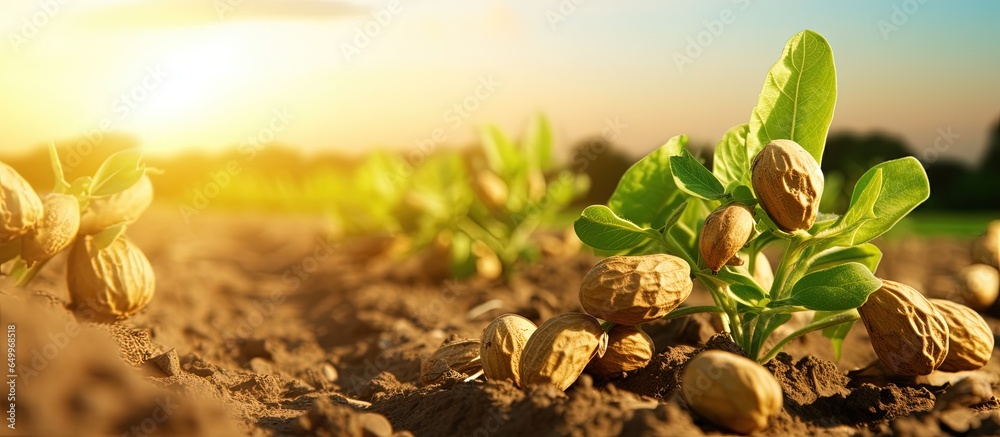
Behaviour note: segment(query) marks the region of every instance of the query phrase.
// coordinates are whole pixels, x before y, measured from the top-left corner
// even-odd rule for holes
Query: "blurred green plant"
[[[589,185],[588,178],[554,167],[551,127],[545,117],[539,116],[533,120],[523,141],[515,143],[495,126],[487,126],[482,131],[482,154],[460,155],[456,153],[445,153],[428,157],[406,177],[380,182],[364,179],[358,185],[380,186],[385,190],[379,193],[392,202],[399,201],[395,211],[368,210],[372,215],[387,220],[380,225],[388,229],[396,229],[408,236],[413,250],[433,250],[446,257],[449,263],[448,271],[451,276],[462,277],[478,274],[486,278],[511,277],[519,261],[534,261],[540,253],[530,238],[541,224],[552,220],[574,200],[585,193]],[[369,174],[400,175],[401,171],[391,172],[378,171]],[[361,173],[360,177],[367,178],[369,173]]]

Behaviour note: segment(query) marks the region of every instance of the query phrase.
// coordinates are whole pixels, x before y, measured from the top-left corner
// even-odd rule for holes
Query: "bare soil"
[[[440,385],[422,386],[418,383],[420,362],[446,340],[477,337],[495,316],[512,311],[539,323],[556,314],[579,310],[578,282],[598,258],[578,252],[560,235],[545,235],[546,256],[539,263],[525,266],[512,284],[476,279],[458,282],[439,279],[439,258],[414,256],[399,258],[400,242],[380,237],[330,242],[322,219],[202,213],[185,225],[176,209],[159,207],[130,229],[129,234],[157,270],[157,294],[148,308],[134,318],[112,325],[93,323],[66,310],[68,295],[64,282],[64,255],[54,260],[27,290],[0,283],[0,322],[16,339],[16,429],[2,428],[1,435],[177,435],[194,436],[355,435],[359,436],[518,435],[717,435],[726,433],[690,412],[678,394],[678,374],[688,359],[704,348],[739,350],[707,315],[647,325],[659,353],[647,367],[610,382],[585,375],[564,393],[548,387],[516,388],[509,383],[465,382],[456,375]],[[814,333],[795,341],[767,365],[783,386],[785,408],[760,435],[1000,435],[1000,403],[992,394],[1000,385],[1000,357],[980,371],[905,379],[887,377],[880,372],[863,326],[857,323],[844,346],[845,355],[835,363],[829,341]],[[878,275],[911,284],[932,296],[955,297],[954,273],[969,262],[968,241],[910,238],[880,243],[886,252]],[[709,302],[706,291],[695,289],[690,304]],[[994,308],[988,318],[996,334],[1000,328]]]

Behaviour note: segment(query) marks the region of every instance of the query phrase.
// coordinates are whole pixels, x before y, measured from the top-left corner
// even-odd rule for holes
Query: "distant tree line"
[[[240,165],[240,169],[263,179],[293,181],[318,172],[348,175],[355,171],[364,157],[342,155],[335,152],[306,156],[289,145],[270,144],[251,160],[234,150],[215,154],[188,152],[168,157],[150,158],[150,164],[164,170],[164,174],[152,176],[158,199],[189,199],[195,189],[233,161]],[[991,128],[985,155],[972,166],[952,159],[940,159],[924,163],[931,185],[931,198],[921,206],[920,210],[1000,210],[1000,119]],[[906,145],[900,138],[882,133],[857,134],[841,132],[829,135],[824,158],[823,167],[827,182],[823,210],[838,212],[845,211],[855,183],[866,169],[882,161],[908,156],[922,157],[920,151]],[[622,148],[600,136],[576,143],[566,167],[572,171],[588,175],[592,181],[589,194],[579,201],[580,205],[605,203],[615,188],[620,177],[634,162],[636,157],[624,153]],[[139,146],[137,138],[123,135],[108,135],[98,144],[69,141],[57,145],[63,164],[69,164],[68,177],[93,173],[104,158],[115,151]],[[0,160],[15,167],[37,190],[48,190],[53,184],[46,148],[40,148],[30,153],[16,156],[0,156]],[[699,155],[711,166],[712,146],[706,144]],[[466,154],[478,151],[477,147],[464,149]]]

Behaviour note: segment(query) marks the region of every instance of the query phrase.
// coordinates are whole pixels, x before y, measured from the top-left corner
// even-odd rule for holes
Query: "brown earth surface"
[[[543,236],[544,259],[526,267],[510,285],[479,279],[457,282],[434,279],[440,260],[433,257],[393,257],[401,245],[383,237],[329,243],[322,219],[275,216],[202,213],[186,224],[175,209],[159,207],[130,228],[129,235],[146,253],[157,273],[157,293],[149,307],[127,321],[111,325],[93,323],[66,310],[65,255],[58,256],[26,290],[0,282],[0,321],[14,336],[17,375],[14,386],[16,428],[3,427],[0,435],[178,435],[191,436],[356,435],[360,436],[519,435],[717,435],[726,433],[690,412],[677,391],[679,370],[701,348],[737,349],[706,315],[646,325],[659,353],[647,367],[611,382],[583,376],[564,393],[549,387],[514,388],[510,383],[464,382],[464,375],[447,375],[442,385],[419,385],[420,362],[448,339],[477,338],[494,317],[509,312],[521,314],[537,324],[558,313],[581,310],[577,296],[580,279],[599,258],[572,250],[574,245],[556,234]],[[784,388],[784,409],[760,435],[1000,435],[1000,403],[992,394],[1000,385],[1000,357],[980,371],[905,379],[881,375],[863,325],[858,323],[844,344],[844,356],[836,363],[828,340],[814,333],[793,342],[768,366]],[[881,242],[885,255],[878,275],[910,284],[932,296],[955,297],[954,273],[969,263],[968,240],[908,238]],[[711,299],[697,287],[688,303],[703,304]],[[996,334],[1000,328],[995,307],[988,319]]]

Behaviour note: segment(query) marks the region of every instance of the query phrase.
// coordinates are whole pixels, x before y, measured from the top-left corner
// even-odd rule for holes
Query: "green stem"
[[[662,317],[662,320],[669,320],[694,314],[699,313],[704,313],[708,312],[715,313],[725,313],[722,309],[716,306],[693,306],[689,307],[679,308],[674,310]]]
[[[770,332],[765,332],[768,324],[771,319],[771,315],[766,315],[762,312],[756,317],[755,326],[749,347],[745,350],[751,358],[756,358],[763,343],[770,334]]]
[[[725,290],[728,285],[727,283],[709,274],[701,272],[696,272],[695,276],[701,280],[709,290],[715,304],[724,311],[726,317],[723,318],[723,324],[727,331],[731,333],[737,344],[742,344],[744,338],[741,319],[740,315],[733,304],[731,299],[726,295]]]
[[[796,237],[789,242],[785,252],[777,269],[772,287],[770,291],[771,300],[777,300],[783,298],[785,293],[788,288],[789,275],[801,264],[805,264],[801,257],[808,244],[809,239],[806,237]]]
[[[843,323],[857,321],[860,317],[857,312],[852,311],[847,313],[814,322],[794,332],[781,340],[762,358],[757,360],[760,363],[765,363],[775,357],[787,343],[809,332],[837,325]]]
[[[18,259],[15,263],[15,265],[10,274],[10,276],[16,279],[16,283],[18,287],[25,287],[37,274],[47,262],[48,260],[39,262],[29,268],[23,259]]]
[[[674,237],[668,233],[662,236],[661,242],[676,255],[684,259],[691,266],[693,270],[697,269],[698,264],[695,259],[690,256],[682,247],[679,242],[677,242],[675,237]]]

